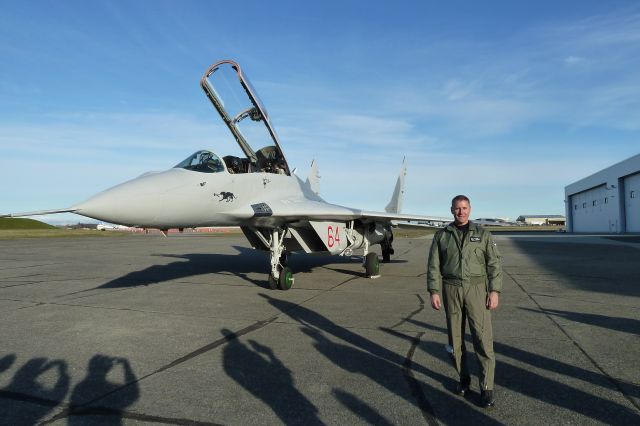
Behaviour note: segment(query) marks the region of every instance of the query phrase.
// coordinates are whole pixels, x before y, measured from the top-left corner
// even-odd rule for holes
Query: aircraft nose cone
[[[144,176],[116,186],[99,193],[85,201],[74,206],[79,214],[106,222],[131,226],[148,224],[152,223],[157,210],[153,208],[153,200],[158,198],[162,188],[155,184],[149,176]]]

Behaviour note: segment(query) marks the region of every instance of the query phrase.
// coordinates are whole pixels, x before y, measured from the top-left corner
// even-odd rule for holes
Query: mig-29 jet
[[[198,151],[167,171],[150,172],[99,193],[85,201],[68,208],[6,215],[4,217],[28,216],[69,212],[111,223],[133,227],[161,229],[165,234],[169,228],[188,228],[218,226],[239,226],[253,248],[270,252],[269,284],[271,288],[290,289],[294,281],[293,272],[287,263],[289,253],[297,251],[338,255],[351,255],[355,249],[363,249],[365,273],[369,277],[379,276],[379,261],[376,253],[368,251],[372,245],[380,243],[383,261],[388,261],[393,253],[392,221],[417,221],[444,220],[440,218],[401,214],[405,169],[404,162],[391,200],[384,213],[358,210],[328,203],[318,195],[317,169],[313,163],[310,178],[305,182],[292,173],[267,112],[239,65],[232,60],[223,60],[212,65],[201,79],[201,86],[244,153],[244,157],[230,156],[221,157],[208,150]]]

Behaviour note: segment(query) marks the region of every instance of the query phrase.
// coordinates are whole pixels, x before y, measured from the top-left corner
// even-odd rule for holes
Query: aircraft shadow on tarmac
[[[573,322],[580,323],[636,335],[640,335],[640,320],[635,319],[579,312],[572,312],[546,308],[542,311],[535,309],[521,307],[520,309],[540,314],[546,314],[560,317]]]
[[[575,387],[542,376],[529,369],[516,366],[510,363],[496,360],[496,383],[500,388],[531,397],[540,401],[578,413],[605,424],[637,424],[638,414],[618,403],[599,397]],[[589,384],[609,389],[614,392],[620,392],[615,384],[605,375],[540,355],[531,353],[513,346],[494,341],[494,349],[500,356],[563,376],[577,379]],[[422,341],[420,347],[429,354],[449,364],[451,363],[442,345]],[[472,374],[477,378],[477,366],[473,359],[475,355],[472,351],[472,344],[468,332],[466,338],[466,346],[469,353],[469,366]],[[408,322],[433,331],[446,334],[446,329],[409,318]],[[640,387],[629,384],[629,389],[625,389],[626,393],[639,396]],[[523,416],[536,414],[528,413],[523,407]],[[549,420],[553,423],[558,422],[558,418]]]
[[[199,275],[212,274],[228,274],[235,275],[253,284],[268,289],[267,272],[269,265],[268,253],[250,248],[239,246],[232,246],[239,252],[235,254],[196,253],[192,254],[158,254],[153,256],[180,259],[171,263],[151,266],[139,271],[135,271],[114,279],[91,290],[100,289],[112,289],[145,286]],[[307,255],[295,253],[289,256],[289,264],[295,273],[305,273],[321,267],[350,275],[363,276],[364,270],[361,266],[363,258],[355,256],[350,257],[340,256]],[[264,279],[251,279],[248,274],[264,272]],[[333,268],[328,265],[351,265],[352,269]],[[401,260],[396,260],[391,263],[401,263],[407,261]],[[85,292],[90,290],[83,290],[77,293]]]
[[[563,282],[574,288],[581,290],[626,296],[640,297],[640,287],[637,282],[640,271],[640,262],[638,262],[638,248],[626,246],[614,245],[565,243],[559,242],[554,243],[530,241],[524,238],[515,238],[511,240],[524,254],[530,257],[544,269]],[[576,256],[576,250],[579,246],[580,255]]]
[[[465,403],[449,392],[424,382],[414,383],[408,367],[444,381],[452,388],[455,384],[453,380],[419,365],[411,365],[411,360],[396,353],[346,328],[339,326],[321,314],[302,306],[286,301],[275,299],[266,294],[260,294],[271,304],[290,318],[300,323],[302,332],[312,339],[314,348],[336,366],[347,372],[364,376],[377,385],[387,389],[389,393],[401,398],[417,408],[429,424],[436,424],[434,412],[425,395],[430,399],[435,395],[449,407],[465,413],[465,424],[501,424],[481,412],[468,409]],[[223,361],[226,373],[252,394],[267,403],[284,424],[319,424],[317,408],[299,391],[294,387],[289,370],[271,349],[251,340],[247,344],[237,341],[226,346],[223,352]],[[330,391],[338,402],[368,424],[390,425],[394,423],[376,409],[377,401],[365,401],[344,389],[334,388]],[[399,335],[412,342],[412,336]]]
[[[96,415],[101,417],[102,424],[117,425],[122,424],[123,411],[140,397],[136,378],[127,359],[100,354],[96,354],[90,359],[86,377],[71,390],[68,404],[64,401],[70,390],[71,380],[67,361],[42,357],[30,359],[15,372],[9,384],[0,390],[0,425],[34,425],[60,407],[65,408],[49,420],[67,419],[69,425],[86,425],[86,416]],[[0,357],[0,376],[15,363],[17,357],[13,354]],[[108,395],[111,395],[108,408],[96,406],[95,403]],[[113,370],[120,370],[121,382],[112,382],[109,378]],[[50,379],[55,376],[55,383],[44,386],[41,379],[45,376]]]

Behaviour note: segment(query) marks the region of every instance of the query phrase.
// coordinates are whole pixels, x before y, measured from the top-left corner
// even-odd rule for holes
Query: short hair
[[[456,202],[461,201],[466,201],[470,206],[470,201],[468,197],[464,195],[458,195],[454,197],[451,202],[451,206],[454,206]]]

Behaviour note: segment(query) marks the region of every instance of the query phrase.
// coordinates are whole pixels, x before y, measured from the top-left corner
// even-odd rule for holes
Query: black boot
[[[493,394],[493,390],[483,390],[481,393],[481,406],[485,408],[493,407],[495,404],[495,399]]]
[[[465,396],[465,395],[469,390],[471,380],[470,376],[465,376],[461,377],[459,382],[456,387],[455,392],[457,394],[461,396]]]

